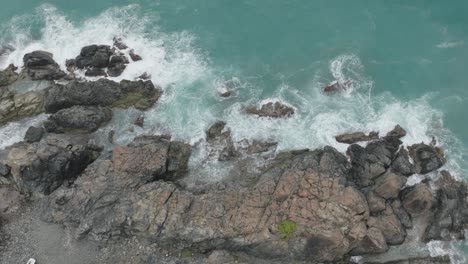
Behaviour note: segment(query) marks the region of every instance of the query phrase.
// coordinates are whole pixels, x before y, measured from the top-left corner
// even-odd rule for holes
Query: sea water
[[[112,44],[113,37],[122,37],[127,45],[143,57],[142,61],[131,63],[121,76],[112,79],[134,79],[145,72],[151,75],[151,80],[165,91],[155,107],[143,113],[133,109],[116,111],[111,123],[95,135],[103,138],[114,129],[117,143],[124,144],[140,133],[170,133],[176,138],[195,144],[201,140],[207,127],[216,120],[225,120],[235,139],[265,139],[278,141],[280,150],[323,147],[328,144],[343,152],[348,146],[335,142],[334,135],[355,131],[379,131],[383,135],[399,123],[409,133],[403,140],[406,145],[431,141],[433,136],[446,151],[449,161],[445,168],[460,179],[467,179],[468,117],[468,2],[463,0],[441,1],[380,1],[240,0],[236,1],[224,0],[100,0],[64,1],[19,0],[2,3],[0,11],[0,44],[12,45],[16,50],[0,59],[0,68],[12,63],[21,67],[24,53],[39,49],[52,52],[56,61],[65,69],[65,60],[76,57],[83,46],[91,44]],[[242,110],[245,106],[262,104],[271,101],[280,101],[294,107],[296,113],[292,118],[275,120],[244,115]],[[43,115],[0,127],[0,148],[20,140],[28,125],[39,123],[47,117]],[[352,85],[346,92],[331,96],[322,94],[321,89],[334,80],[352,80]],[[233,83],[234,97],[224,99],[217,95],[227,81]],[[129,129],[133,119],[140,114],[145,115],[145,127]],[[208,173],[205,177],[218,180],[221,176]],[[431,252],[437,252],[437,243],[429,245]],[[468,247],[459,243],[456,248]]]

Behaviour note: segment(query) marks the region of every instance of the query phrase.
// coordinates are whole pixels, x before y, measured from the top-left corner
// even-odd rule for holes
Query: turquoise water
[[[108,129],[115,129],[122,144],[139,132],[169,131],[176,137],[196,143],[203,136],[203,132],[210,123],[218,119],[226,120],[236,139],[249,138],[271,138],[280,141],[280,148],[286,149],[332,145],[343,151],[347,146],[335,142],[333,136],[340,133],[356,130],[378,130],[384,133],[398,123],[409,130],[404,144],[428,142],[433,135],[448,152],[450,162],[447,166],[456,176],[465,177],[468,166],[468,73],[468,2],[464,0],[438,1],[290,0],[168,0],[162,1],[140,0],[101,0],[63,1],[17,0],[2,4],[0,11],[0,43],[9,43],[18,48],[2,65],[12,62],[20,65],[24,52],[40,49],[50,50],[63,68],[65,59],[75,57],[82,46],[95,43],[110,44],[113,36],[123,36],[126,42],[144,57],[144,61],[130,65],[121,78],[135,78],[145,71],[151,73],[153,82],[161,85],[165,92],[158,106],[146,113],[147,129],[128,133],[127,124],[136,111],[121,111]],[[242,114],[242,107],[266,100],[280,100],[295,107],[298,115],[288,120],[259,120]],[[353,79],[353,89],[341,95],[324,96],[319,89],[334,79],[343,80]],[[223,82],[232,79],[236,82],[236,97],[220,101],[217,92]],[[18,125],[2,129],[10,140],[18,140]]]

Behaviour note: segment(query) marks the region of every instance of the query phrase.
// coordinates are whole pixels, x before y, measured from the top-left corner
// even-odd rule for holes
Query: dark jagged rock
[[[120,50],[124,50],[128,48],[128,46],[123,42],[122,38],[118,37],[120,38],[115,37],[113,40],[115,42],[112,44]]]
[[[30,143],[34,142],[38,142],[42,139],[44,132],[43,128],[41,127],[34,127],[32,126],[28,128],[24,137],[24,140]]]
[[[396,157],[393,161],[391,165],[392,170],[401,174],[405,176],[410,176],[414,174],[416,169],[414,165],[409,161],[409,155],[407,150],[403,148],[401,148]]]
[[[411,216],[408,213],[403,207],[399,199],[395,200],[391,203],[391,206],[395,215],[397,216],[403,226],[408,229],[413,227],[412,220]]]
[[[74,81],[65,85],[57,84],[48,89],[45,101],[45,110],[49,113],[53,113],[65,108],[68,108],[75,105],[102,106],[125,107],[135,106],[135,108],[145,110],[152,106],[159,98],[162,92],[159,87],[155,87],[151,81],[128,81],[124,80],[119,83],[105,79],[101,79],[94,82],[82,82]]]
[[[61,133],[65,133],[69,132],[76,133],[90,133],[96,131],[100,127],[110,121],[112,117],[112,110],[106,107],[94,106],[74,106],[69,108],[63,109],[51,115],[44,124],[44,126],[48,132]]]
[[[361,132],[357,132],[348,134],[344,134],[336,136],[335,138],[338,142],[343,143],[349,144],[353,144],[358,142],[375,140],[379,138],[379,134],[380,133],[372,131],[374,132],[370,132],[367,136],[365,133]]]
[[[427,185],[423,183],[419,183],[409,189],[404,193],[402,198],[403,206],[406,210],[409,213],[413,216],[416,216],[426,212],[432,207],[433,203],[433,197],[432,193],[430,189]]]
[[[347,154],[351,160],[352,168],[350,172],[350,176],[357,185],[364,187],[371,185],[376,178],[386,172],[395,156],[399,146],[402,142],[395,138],[385,138],[381,140],[371,142],[364,148],[356,144],[351,145],[347,150]]]
[[[387,136],[385,137],[392,137],[401,138],[405,136],[406,136],[407,132],[399,125],[396,125],[394,129],[393,129],[385,135]]]
[[[212,152],[212,155],[217,156],[219,161],[226,161],[238,156],[239,154],[235,147],[232,139],[230,129],[225,129],[226,123],[222,121],[218,121],[210,126],[206,132],[206,139],[208,144],[210,144],[210,152]]]
[[[75,58],[77,68],[82,69],[89,67],[104,68],[108,67],[109,63],[110,57],[113,53],[110,46],[104,45],[91,45],[89,46],[83,47],[81,51],[79,56]]]
[[[146,72],[144,72],[144,73],[140,75],[137,79],[146,80],[147,80],[151,79],[151,75]]]
[[[294,108],[291,107],[286,105],[279,102],[270,102],[263,105],[259,108],[255,106],[253,106],[245,108],[245,112],[249,114],[256,115],[261,117],[282,118],[286,118],[292,116],[295,112]]]
[[[88,69],[87,69],[85,73],[85,76],[92,77],[104,76],[107,77],[107,73],[102,69],[100,68],[96,68],[92,67]]]
[[[183,177],[187,173],[189,160],[192,151],[192,147],[188,144],[181,142],[175,141],[171,141],[168,152],[168,158],[166,173],[164,180],[173,181]]]
[[[416,172],[420,174],[425,174],[438,169],[442,167],[446,162],[443,151],[441,148],[424,144],[425,143],[416,144],[409,147],[409,153],[412,159],[414,160],[416,168]]]
[[[457,181],[446,171],[441,171],[440,179],[436,182],[436,186],[438,187],[435,204],[432,208],[432,212],[434,215],[431,220],[429,225],[426,230],[424,236],[424,241],[437,240],[465,239],[465,230],[468,225],[468,203],[467,199],[468,195],[468,187],[466,183]]]
[[[133,61],[138,61],[142,60],[142,57],[134,52],[133,48],[129,53],[130,56]]]
[[[323,92],[327,94],[331,94],[344,91],[348,89],[352,84],[352,80],[347,80],[342,82],[340,81],[335,81],[331,83],[324,87]]]
[[[139,115],[135,120],[134,125],[141,127],[145,126],[144,125],[145,119],[144,115]]]
[[[16,73],[17,67],[16,67],[12,64],[10,64],[7,68],[2,71],[0,71],[0,87],[9,85],[15,82],[18,78],[18,74]]]
[[[360,243],[351,252],[352,256],[353,255],[374,254],[386,252],[388,250],[388,246],[386,242],[385,238],[383,234],[379,229],[372,227],[368,229],[366,235]]]
[[[69,139],[64,139],[54,136],[49,136],[46,141],[32,144],[24,143],[15,145],[10,149],[5,163],[11,167],[11,180],[18,190],[25,194],[38,193],[49,194],[60,186],[65,182],[72,181],[92,162],[99,156],[101,149],[92,145],[73,144]]]
[[[206,133],[207,142],[213,140],[218,137],[222,136],[223,131],[226,125],[227,124],[223,121],[218,121],[209,127],[209,128]]]
[[[26,74],[33,80],[55,80],[60,79],[66,76],[65,72],[62,71],[57,63],[53,60],[53,56],[51,53],[44,51],[35,51],[24,55],[23,60]]]
[[[107,74],[108,72],[109,76],[114,77],[120,76],[125,69],[126,68],[126,64],[130,63],[129,62],[125,55],[121,54],[123,55],[115,55],[111,56],[109,64]]]
[[[218,249],[246,251],[250,254],[270,258],[319,262],[337,260],[357,246],[366,237],[368,210],[365,199],[361,193],[351,186],[345,187],[343,172],[327,173],[328,169],[347,166],[346,156],[338,155],[333,149],[290,153],[290,158],[282,158],[261,175],[257,183],[249,187],[228,187],[221,190],[215,189],[196,194],[180,188],[171,182],[156,180],[164,177],[164,167],[167,162],[169,140],[162,138],[154,143],[148,137],[126,147],[119,147],[114,150],[112,158],[103,157],[89,166],[70,188],[62,187],[50,196],[44,211],[44,219],[72,227],[77,237],[88,237],[105,241],[134,235],[147,238],[155,242],[190,248],[195,252],[207,252]],[[290,231],[284,231],[283,225],[289,225]]]

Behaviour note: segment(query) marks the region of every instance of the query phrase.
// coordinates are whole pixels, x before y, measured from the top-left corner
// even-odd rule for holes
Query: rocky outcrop
[[[409,147],[409,153],[411,157],[414,161],[416,168],[416,172],[420,174],[425,174],[438,169],[442,167],[446,162],[443,150],[440,148],[422,143],[420,144],[416,144]]]
[[[18,78],[18,74],[16,73],[17,67],[16,67],[12,64],[10,64],[5,70],[1,71],[0,72],[0,87],[9,85],[15,82]]]
[[[24,55],[23,59],[24,65],[24,70],[27,75],[33,80],[57,80],[62,78],[66,76],[65,72],[62,71],[57,63],[53,60],[53,56],[51,53],[44,51],[35,51]]]
[[[74,106],[69,108],[63,109],[49,116],[48,120],[44,124],[45,129],[46,127],[47,132],[60,133],[72,132],[73,133],[90,133],[96,131],[100,127],[110,121],[112,117],[112,111],[110,108],[97,106]]]
[[[108,67],[110,58],[113,53],[110,46],[106,45],[91,45],[82,48],[79,56],[75,57],[75,64],[77,68],[82,69],[90,67],[97,68],[104,68]]]
[[[133,106],[138,109],[144,110],[154,105],[161,95],[162,91],[159,87],[155,87],[151,81],[128,81],[124,80],[119,83],[105,79],[101,79],[94,82],[83,82],[73,81],[65,85],[57,84],[48,89],[45,99],[45,110],[49,113],[54,113],[62,109],[78,105],[87,106],[95,106],[128,107]]]
[[[286,105],[279,102],[270,102],[265,104],[264,104],[259,108],[255,107],[257,106],[252,106],[245,108],[245,112],[249,114],[256,115],[260,117],[281,118],[287,118],[293,115],[295,112],[294,108],[291,107]]]
[[[368,217],[368,208],[363,195],[353,187],[346,187],[342,168],[347,166],[345,157],[333,157],[340,154],[331,149],[293,154],[286,159],[280,158],[262,175],[254,186],[246,188],[242,187],[212,190],[198,194],[188,192],[167,181],[157,180],[164,177],[165,155],[169,141],[139,143],[138,140],[127,147],[116,149],[111,158],[100,159],[89,166],[70,188],[63,187],[52,194],[45,210],[45,219],[74,226],[78,237],[88,236],[100,240],[117,239],[123,236],[137,235],[155,241],[188,247],[200,251],[219,249],[243,250],[261,257],[305,259],[316,261],[328,261],[338,259],[359,244],[368,233],[365,223]],[[326,173],[330,168],[336,168],[333,173]],[[153,157],[144,159],[140,157]]]
[[[9,179],[11,183],[24,194],[32,194],[36,193],[48,194],[55,190],[65,182],[72,181],[92,162],[99,156],[101,149],[95,146],[83,143],[73,143],[76,139],[54,135],[49,135],[46,140],[36,143],[32,143],[22,142],[12,146],[9,150],[4,163],[11,168]]]
[[[41,113],[44,111],[44,107],[45,91],[30,91],[22,94],[18,94],[15,92],[9,90],[5,85],[4,87],[0,87],[0,125],[4,124],[8,122],[36,115]]]
[[[367,136],[366,134],[362,132],[358,132],[346,134],[339,135],[334,138],[340,143],[353,144],[358,142],[375,140],[379,138],[379,134],[380,133],[372,131],[374,132],[370,132]]]
[[[209,127],[206,133],[206,140],[209,146],[210,155],[216,157],[219,161],[223,161],[230,160],[239,155],[239,154],[235,147],[232,139],[230,130],[226,127],[225,129],[226,123],[222,121],[217,121]]]

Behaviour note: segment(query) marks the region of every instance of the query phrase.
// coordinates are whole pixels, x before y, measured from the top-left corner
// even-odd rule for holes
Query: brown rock
[[[377,213],[382,211],[386,209],[386,206],[385,199],[382,198],[377,195],[373,192],[372,191],[368,193],[367,198],[368,203],[370,212],[373,213]]]
[[[433,197],[432,193],[430,189],[427,185],[423,183],[419,183],[414,186],[410,191],[406,192],[402,200],[403,202],[403,206],[406,210],[406,211],[412,215],[418,215],[429,211],[433,204]]]
[[[394,173],[389,171],[387,171],[384,175],[380,176],[376,181],[374,189],[374,192],[381,197],[387,199],[397,198],[399,194],[402,187],[406,184],[407,178]]]
[[[383,234],[388,245],[398,245],[403,243],[406,237],[406,232],[404,228],[397,217],[393,212],[392,208],[388,205],[387,208],[381,215],[374,217],[370,217],[367,223],[368,227],[373,227],[379,229]]]
[[[245,108],[245,113],[256,115],[261,117],[282,118],[286,118],[292,116],[295,112],[294,108],[290,107],[279,102],[272,103],[274,102],[270,102],[263,105],[259,108],[253,106]]]
[[[354,255],[373,254],[386,252],[388,250],[388,246],[386,242],[385,238],[382,232],[378,229],[374,227],[369,227],[371,228],[367,229],[366,235],[364,239],[360,242],[358,246],[351,251],[351,254]]]

